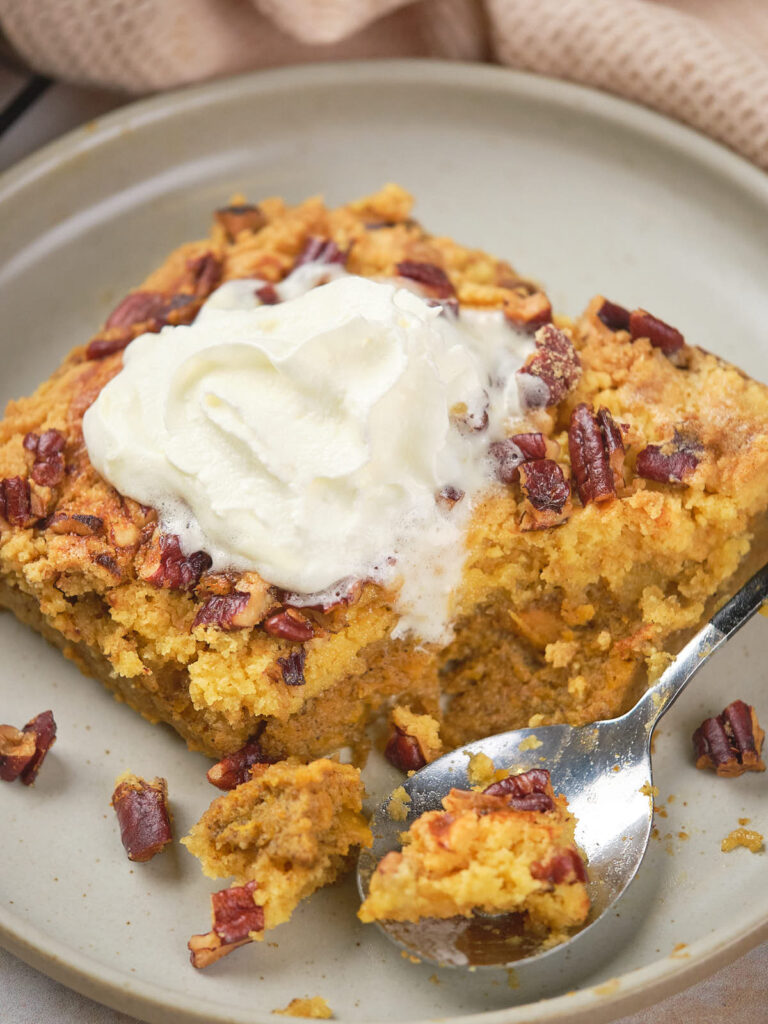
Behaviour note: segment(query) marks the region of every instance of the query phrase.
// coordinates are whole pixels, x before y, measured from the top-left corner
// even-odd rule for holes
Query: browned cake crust
[[[531,372],[548,379],[553,403],[530,416],[527,429],[541,434],[547,457],[523,466],[515,479],[489,483],[489,494],[472,517],[463,585],[455,595],[456,638],[445,650],[389,637],[397,621],[392,594],[372,583],[361,583],[348,601],[326,609],[289,609],[279,591],[253,573],[211,573],[204,555],[186,556],[158,530],[156,513],[119,494],[94,472],[83,443],[82,414],[122,365],[122,350],[134,335],[192,319],[207,295],[223,280],[256,276],[275,283],[287,274],[311,239],[333,240],[351,273],[392,278],[404,260],[441,268],[459,304],[504,309],[512,324],[534,329],[552,317],[547,297],[504,262],[426,233],[410,216],[410,196],[392,185],[375,195],[330,212],[318,198],[290,208],[278,199],[219,213],[210,239],[181,247],[117,308],[89,345],[76,348],[33,396],[10,403],[0,429],[0,601],[148,718],[168,722],[193,746],[215,756],[236,749],[257,731],[266,754],[309,759],[350,743],[364,755],[366,722],[393,698],[440,719],[440,694],[450,697],[440,728],[445,747],[512,726],[558,721],[585,722],[621,712],[641,682],[660,671],[675,635],[700,621],[708,600],[726,584],[750,548],[754,522],[768,504],[768,392],[714,355],[678,343],[673,330],[642,313],[618,328],[596,298],[579,323],[567,327],[582,366],[572,374],[570,342],[543,345]],[[596,428],[615,493],[590,492],[587,434]],[[556,466],[563,499],[541,506],[540,461]],[[606,408],[623,453],[607,449],[610,431],[596,414]]]

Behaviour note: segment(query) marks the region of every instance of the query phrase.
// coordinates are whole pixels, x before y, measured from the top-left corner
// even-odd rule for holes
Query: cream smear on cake
[[[254,570],[272,584],[293,593],[292,603],[313,603],[344,588],[347,580],[368,578],[399,587],[397,637],[412,633],[426,642],[449,638],[450,596],[459,581],[465,554],[465,533],[471,510],[492,482],[487,455],[489,443],[506,435],[508,423],[522,417],[515,372],[534,348],[531,339],[514,331],[500,311],[451,310],[434,304],[395,281],[376,281],[347,274],[339,265],[312,263],[301,266],[275,287],[279,303],[264,306],[255,293],[265,282],[253,279],[226,282],[210,297],[193,323],[138,337],[125,349],[123,370],[106,385],[83,419],[84,434],[92,464],[119,492],[158,509],[162,530],[178,535],[184,552],[203,549],[212,556],[214,569]],[[454,503],[438,496],[448,488],[464,496]]]

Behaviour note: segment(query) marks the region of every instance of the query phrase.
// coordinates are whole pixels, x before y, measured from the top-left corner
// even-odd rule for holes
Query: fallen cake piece
[[[305,998],[295,997],[285,1008],[272,1010],[272,1013],[278,1015],[319,1019],[332,1019],[333,1013],[325,999],[319,996]]]
[[[494,783],[482,792],[453,789],[442,801],[443,810],[424,813],[411,825],[402,851],[388,853],[381,859],[371,880],[370,891],[358,914],[361,920],[415,921],[425,918],[471,917],[474,912],[521,915],[524,932],[557,943],[585,922],[589,911],[586,867],[574,843],[574,821],[563,796],[554,796],[548,770],[534,769]]]
[[[760,833],[754,830],[739,827],[733,830],[721,840],[721,850],[724,852],[731,852],[738,847],[745,847],[753,853],[759,853],[763,847],[764,836]]]
[[[246,941],[263,938],[263,933],[288,920],[299,902],[323,886],[333,883],[347,867],[351,850],[372,844],[371,832],[361,812],[364,790],[358,768],[323,758],[306,765],[292,759],[270,765],[256,765],[253,778],[215,800],[182,843],[200,860],[205,875],[214,878],[234,877],[236,886],[215,896],[237,902],[239,924],[233,925],[228,916],[226,926],[221,925],[221,912],[214,901],[214,929],[208,936],[195,936],[189,946],[201,967]]]

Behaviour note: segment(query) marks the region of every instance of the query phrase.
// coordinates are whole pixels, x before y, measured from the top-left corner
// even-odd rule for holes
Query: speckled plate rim
[[[513,103],[516,96],[534,98],[557,109],[594,117],[676,149],[757,200],[768,211],[768,175],[703,135],[641,107],[578,85],[491,66],[434,61],[404,60],[320,64],[254,73],[165,94],[130,105],[69,133],[0,175],[0,206],[13,202],[16,192],[39,178],[54,177],[58,167],[90,152],[98,157],[98,148],[116,136],[175,116],[244,95],[262,101],[286,91],[316,86],[345,88],[363,81],[370,84],[411,81],[415,87],[460,84],[469,91],[505,92]],[[558,1022],[601,1024],[638,1010],[694,984],[768,938],[768,920],[754,920],[704,937],[677,954],[670,955],[597,986],[529,1004],[452,1018],[453,1024],[534,1024]],[[132,979],[70,949],[0,907],[0,945],[50,977],[97,1001],[155,1024],[266,1024],[273,1018],[202,1003],[199,998],[175,998],[172,1007],[161,987]]]

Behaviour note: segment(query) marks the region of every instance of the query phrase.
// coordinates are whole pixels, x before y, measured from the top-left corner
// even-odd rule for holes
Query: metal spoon
[[[768,601],[768,565],[759,570],[680,652],[653,687],[649,688],[632,710],[619,718],[579,727],[563,725],[520,729],[479,740],[440,758],[405,780],[403,785],[411,800],[406,821],[394,821],[387,812],[388,798],[376,809],[371,822],[375,840],[372,848],[361,853],[358,863],[358,884],[362,898],[366,898],[372,873],[383,854],[400,847],[399,835],[422,813],[441,808],[441,800],[451,788],[470,788],[467,772],[468,754],[485,753],[499,767],[511,767],[516,771],[540,766],[550,769],[554,791],[564,793],[578,821],[576,840],[588,859],[591,912],[587,924],[564,944],[547,949],[521,941],[519,922],[508,916],[477,915],[472,918],[430,919],[412,923],[382,922],[383,931],[409,955],[443,966],[520,966],[558,956],[585,938],[634,879],[649,843],[653,811],[650,745],[654,727],[703,664]],[[520,750],[521,742],[535,736],[535,748]]]

